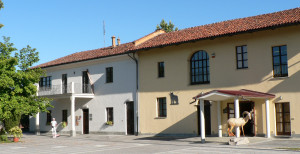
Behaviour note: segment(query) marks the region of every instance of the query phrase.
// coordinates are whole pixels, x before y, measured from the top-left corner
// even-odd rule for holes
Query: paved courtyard
[[[208,137],[205,144],[202,144],[199,137],[180,138],[168,137],[135,136],[101,135],[95,135],[91,134],[87,135],[77,135],[77,137],[61,136],[55,139],[51,138],[50,135],[43,135],[39,136],[27,134],[23,136],[20,143],[8,143],[0,144],[0,153],[10,153],[12,152],[21,154],[28,153],[71,153],[75,154],[86,153],[222,153],[227,154],[250,153],[298,153],[300,152],[282,149],[279,148],[300,148],[300,138],[283,138],[269,139],[258,137],[249,137],[250,143],[246,145],[232,146],[226,144],[229,139],[228,137],[219,138],[215,137]]]

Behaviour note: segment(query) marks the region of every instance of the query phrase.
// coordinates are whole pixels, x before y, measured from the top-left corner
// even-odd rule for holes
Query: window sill
[[[289,76],[281,77],[274,77],[274,76],[269,80],[273,81],[271,80],[283,80],[289,78]]]
[[[153,119],[166,119],[168,117],[156,117]]]
[[[199,85],[203,85],[210,84],[210,82],[206,82],[204,83],[190,83],[190,86]]]

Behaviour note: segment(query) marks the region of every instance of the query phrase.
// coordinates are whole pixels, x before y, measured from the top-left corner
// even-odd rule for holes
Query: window
[[[288,76],[288,72],[287,55],[287,46],[285,45],[283,46],[278,46],[272,47],[273,61],[273,69],[274,77],[283,77]]]
[[[62,110],[62,122],[66,122],[67,123],[68,122],[67,117],[68,119],[67,110]]]
[[[111,107],[107,108],[106,107],[107,119],[107,123],[109,121],[113,122],[113,108]]]
[[[191,58],[190,62],[191,72],[191,84],[200,84],[209,83],[210,81],[209,64],[209,57],[207,53],[208,52],[203,51],[199,51],[195,53],[194,53],[192,57]]]
[[[236,55],[237,65],[237,69],[241,69],[248,68],[248,63],[247,50],[247,46],[245,45],[243,46],[237,46],[236,49]]]
[[[47,114],[47,118],[46,125],[50,125],[51,124],[52,116],[51,115],[52,111],[50,110],[48,110]]]
[[[45,90],[50,90],[51,88],[51,83],[52,85],[51,80],[51,76],[46,76],[48,77],[41,77],[39,83],[39,85],[40,89]]]
[[[106,70],[106,83],[112,83],[113,81],[113,67],[107,67]]]
[[[275,104],[276,112],[276,123],[277,135],[291,135],[290,112],[290,107],[289,103],[277,103]]]
[[[67,74],[62,74],[62,91],[63,93],[67,93]]]
[[[90,93],[90,89],[91,91],[90,86],[88,74],[88,71],[83,71],[82,74],[82,93]]]
[[[159,62],[158,65],[158,76],[159,78],[164,77],[164,62]]]
[[[166,103],[166,97],[162,97],[164,98],[158,98],[157,101],[158,105],[157,103],[158,109],[158,117],[166,117],[167,116]]]

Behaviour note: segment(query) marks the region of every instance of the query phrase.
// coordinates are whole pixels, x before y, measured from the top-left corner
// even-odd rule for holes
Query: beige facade
[[[270,129],[271,135],[278,135],[276,125],[275,103],[281,103],[288,102],[290,111],[290,131],[292,136],[300,136],[300,106],[299,102],[300,98],[300,38],[300,25],[292,26],[241,34],[198,41],[176,45],[167,46],[162,48],[156,48],[140,51],[138,51],[139,63],[139,118],[140,128],[139,130],[141,134],[158,134],[197,135],[199,130],[197,107],[197,102],[192,98],[202,92],[205,93],[216,89],[229,90],[234,90],[247,89],[260,92],[274,94],[275,98],[270,100]],[[205,50],[209,56],[210,83],[191,85],[190,70],[190,58],[196,51]],[[272,46],[287,45],[288,72],[288,77],[273,78]],[[213,135],[218,134],[217,113],[219,109],[221,113],[222,134],[227,134],[227,123],[228,115],[225,110],[228,104],[235,101],[232,99],[221,101],[221,107],[217,109],[217,102],[210,102],[210,122],[211,128],[210,133]],[[266,135],[266,116],[265,99],[261,98],[249,98],[241,101],[250,101],[254,103],[255,116],[254,125],[254,135]],[[236,46],[247,45],[248,57],[248,68],[244,69],[237,69],[236,54]],[[167,117],[158,117],[158,107],[157,98],[166,97],[166,105]],[[165,76],[161,78],[158,77],[158,62],[164,62]],[[177,104],[171,104],[171,99],[176,101]]]

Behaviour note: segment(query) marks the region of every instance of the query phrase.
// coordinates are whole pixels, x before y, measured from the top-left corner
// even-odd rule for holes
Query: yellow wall
[[[292,26],[278,29],[243,34],[191,43],[147,50],[138,52],[139,60],[139,88],[140,130],[142,134],[156,134],[160,133],[173,134],[197,134],[197,114],[195,104],[192,98],[201,92],[206,92],[217,89],[226,89],[233,90],[246,89],[275,94],[277,97],[270,101],[271,133],[275,133],[275,122],[274,103],[279,102],[290,102],[291,116],[291,131],[295,134],[300,134],[300,114],[297,114],[300,109],[300,104],[296,101],[300,100],[300,71],[300,53],[300,26]],[[200,50],[204,50],[210,55],[210,84],[190,85],[190,65],[189,61],[193,53]],[[273,68],[272,61],[272,46],[277,46],[279,45],[287,45],[288,57],[288,69],[289,77],[279,78],[273,78],[272,72]],[[256,119],[256,134],[266,134],[265,115],[265,100],[255,99]],[[235,46],[247,45],[248,55],[248,69],[236,70],[236,61]],[[167,117],[163,119],[156,119],[156,99],[159,97],[167,97]],[[211,114],[212,132],[217,133],[217,114],[216,103],[211,106]],[[162,61],[165,63],[165,78],[158,78],[157,63]],[[173,92],[178,97],[179,105],[170,105],[170,92]],[[227,117],[222,114],[223,133],[227,128],[226,124]],[[223,109],[228,101],[224,101],[221,108]],[[215,53],[215,58],[211,57],[211,53]],[[278,100],[279,96],[282,96],[283,100]]]

